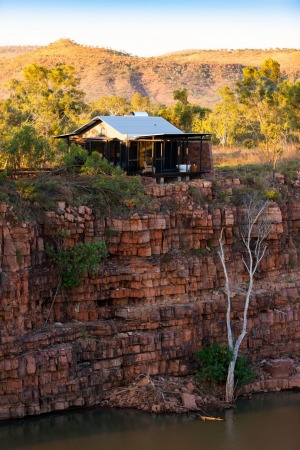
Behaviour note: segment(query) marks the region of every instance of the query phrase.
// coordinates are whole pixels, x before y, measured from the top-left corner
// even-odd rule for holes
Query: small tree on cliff
[[[242,260],[249,277],[246,288],[243,291],[245,296],[242,326],[242,330],[238,336],[234,336],[231,319],[231,304],[232,284],[230,280],[227,266],[223,240],[223,228],[220,234],[219,241],[219,249],[218,253],[221,261],[225,277],[225,290],[227,298],[227,310],[226,319],[228,343],[229,348],[232,350],[233,356],[228,368],[226,387],[226,402],[232,403],[234,396],[234,389],[235,385],[234,372],[239,351],[242,342],[247,332],[247,320],[250,298],[253,290],[254,276],[261,261],[266,254],[267,245],[263,243],[271,231],[272,223],[266,217],[266,211],[270,201],[260,199],[257,194],[251,194],[244,197],[239,213],[238,224],[243,251],[242,252]]]

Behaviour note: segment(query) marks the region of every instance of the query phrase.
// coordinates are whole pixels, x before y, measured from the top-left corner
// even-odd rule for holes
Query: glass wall
[[[151,142],[139,142],[139,169],[143,170],[145,166],[144,163],[146,163],[146,165],[152,165],[152,147],[153,143]]]

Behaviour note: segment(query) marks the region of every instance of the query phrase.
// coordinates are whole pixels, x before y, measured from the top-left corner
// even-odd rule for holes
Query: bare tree
[[[242,246],[243,247],[242,260],[245,268],[249,276],[246,289],[243,291],[245,294],[242,330],[238,336],[234,337],[232,328],[231,317],[231,299],[232,289],[227,267],[223,241],[223,228],[221,231],[219,239],[219,249],[218,253],[221,261],[225,277],[225,288],[227,299],[227,311],[226,318],[228,345],[233,353],[233,358],[229,365],[226,386],[226,402],[232,403],[234,396],[234,372],[240,346],[247,332],[247,320],[250,298],[253,290],[254,276],[261,261],[265,255],[267,245],[263,243],[271,231],[272,225],[271,221],[266,219],[266,211],[269,205],[269,201],[260,199],[256,193],[245,196],[242,207],[239,209],[240,215],[238,222]]]

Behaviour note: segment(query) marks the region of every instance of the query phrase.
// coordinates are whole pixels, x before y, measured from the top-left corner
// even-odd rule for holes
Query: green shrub
[[[189,193],[195,203],[199,205],[203,205],[205,203],[202,195],[201,191],[194,186],[193,185],[189,185]]]
[[[81,283],[81,276],[89,270],[91,270],[95,273],[102,259],[107,259],[108,254],[105,242],[101,240],[94,242],[90,242],[85,244],[81,242],[70,248],[64,248],[64,247],[56,249],[48,246],[46,250],[47,255],[57,264],[59,270],[61,281],[61,289],[69,289],[74,287],[78,287]]]
[[[3,185],[7,179],[7,171],[5,170],[1,171],[0,172],[0,185]]]
[[[257,374],[255,370],[251,367],[250,367],[248,362],[247,359],[246,359],[242,357],[238,357],[236,362],[234,374],[235,380],[235,385],[238,387],[249,384],[250,383],[256,378]]]
[[[15,188],[16,192],[20,195],[21,198],[28,200],[33,200],[35,196],[36,190],[36,189],[31,179],[21,179],[23,178],[16,180],[15,184]]]
[[[255,141],[253,139],[247,138],[248,139],[244,139],[244,141],[242,143],[243,146],[249,149],[254,148],[256,145]]]
[[[233,358],[233,352],[228,345],[222,345],[215,343],[210,347],[203,348],[201,351],[196,352],[196,356],[199,362],[200,367],[197,373],[198,379],[212,385],[218,385],[223,384],[226,382],[229,365]],[[249,383],[254,380],[256,373],[248,364],[247,359],[240,357],[237,358],[234,374],[236,386],[241,386]]]
[[[200,364],[200,368],[197,374],[198,378],[202,381],[208,382],[210,384],[220,384],[226,381],[228,368],[229,364],[232,359],[233,355],[232,351],[230,350],[228,346],[223,346],[215,342],[211,347],[206,347],[196,353],[196,356]]]
[[[119,176],[125,174],[120,166],[115,166],[111,165],[107,159],[103,158],[101,154],[95,151],[87,157],[85,162],[81,170],[81,173],[87,175],[110,175]]]
[[[88,157],[88,151],[79,146],[72,144],[68,153],[64,154],[64,156],[62,157],[60,162],[65,166],[67,172],[76,173],[74,172],[79,172],[81,168],[85,163]]]

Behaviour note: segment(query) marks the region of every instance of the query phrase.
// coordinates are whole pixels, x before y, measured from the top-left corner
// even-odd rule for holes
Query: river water
[[[252,400],[239,400],[236,409],[226,411],[218,415],[225,417],[225,422],[203,422],[198,419],[185,416],[167,415],[158,416],[141,413],[130,410],[115,410],[109,409],[79,410],[0,423],[0,450],[176,450],[300,450],[300,392],[293,392],[273,393],[254,396]]]

